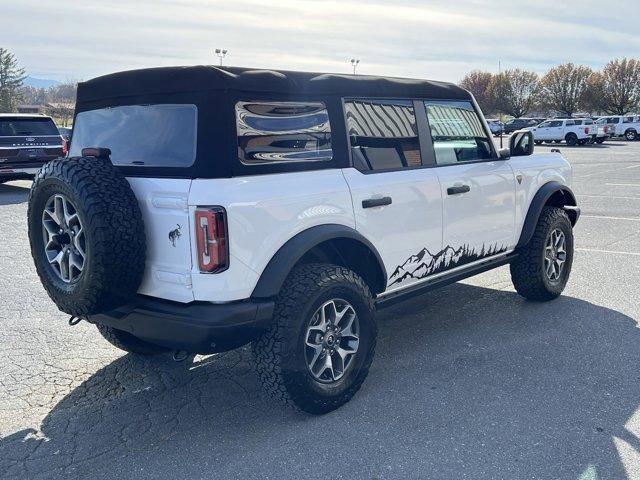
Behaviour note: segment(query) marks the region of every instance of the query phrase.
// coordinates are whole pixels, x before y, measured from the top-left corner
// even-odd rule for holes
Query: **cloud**
[[[474,68],[496,70],[499,59],[505,68],[520,67],[542,72],[551,65],[566,61],[581,62],[597,69],[612,58],[640,52],[640,35],[633,15],[625,15],[626,8],[611,3],[603,10],[601,1],[583,0],[576,9],[576,3],[539,0],[533,3],[471,0],[376,2],[341,0],[296,1],[292,0],[242,0],[222,2],[208,0],[70,1],[61,4],[58,0],[10,0],[3,7],[3,45],[13,51],[31,75],[59,79],[85,79],[115,71],[156,66],[217,63],[214,48],[223,47],[230,51],[225,63],[246,66],[342,72],[350,71],[349,58],[361,58],[359,72],[364,73],[417,77],[456,81],[467,71]]]

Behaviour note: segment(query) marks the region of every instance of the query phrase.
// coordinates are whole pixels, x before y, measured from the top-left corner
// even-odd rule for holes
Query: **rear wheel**
[[[577,135],[573,133],[570,133],[566,135],[565,140],[567,144],[567,145],[574,146],[577,144],[578,140]]]
[[[602,144],[605,140],[605,138],[603,137],[598,137],[600,138],[596,138],[595,142],[598,144]]]
[[[377,334],[373,299],[368,287],[362,279],[352,271],[342,267],[325,264],[309,264],[295,268],[288,278],[276,300],[274,316],[271,327],[254,342],[252,346],[256,370],[267,393],[280,402],[311,414],[322,414],[333,410],[348,402],[359,389],[366,377],[373,359]]]
[[[545,207],[542,212],[532,238],[528,244],[520,251],[518,256],[510,266],[511,277],[516,291],[524,297],[531,300],[544,301],[553,299],[559,296],[564,289],[568,280],[572,265],[573,253],[573,235],[571,223],[564,209],[553,207]]]
[[[109,343],[118,348],[127,352],[142,355],[155,355],[167,351],[168,349],[142,340],[130,333],[107,326],[98,324],[97,328],[100,333]]]
[[[540,140],[535,140],[534,142],[536,145],[540,145],[544,142]]]
[[[637,139],[638,137],[636,130],[632,129],[630,129],[625,132],[625,139],[629,141],[633,141]]]

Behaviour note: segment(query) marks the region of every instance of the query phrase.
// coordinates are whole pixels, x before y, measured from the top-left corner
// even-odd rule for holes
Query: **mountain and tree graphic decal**
[[[388,287],[402,282],[407,279],[420,279],[457,267],[491,256],[506,252],[507,248],[503,245],[494,244],[486,248],[484,244],[479,251],[466,244],[455,249],[449,245],[437,253],[433,254],[426,248],[411,256],[401,265],[396,268],[389,279]]]

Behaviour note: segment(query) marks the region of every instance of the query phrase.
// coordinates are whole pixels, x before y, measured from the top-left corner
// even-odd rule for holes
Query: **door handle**
[[[362,201],[362,207],[365,208],[371,208],[381,206],[390,205],[392,202],[392,198],[387,196],[386,197],[367,199]]]
[[[470,191],[470,186],[468,185],[461,185],[457,186],[447,187],[447,194],[450,195],[454,195],[459,194],[466,193]]]

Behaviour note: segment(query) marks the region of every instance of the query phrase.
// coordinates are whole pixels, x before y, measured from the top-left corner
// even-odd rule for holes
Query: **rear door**
[[[373,243],[382,257],[388,276],[388,291],[403,288],[439,271],[442,266],[442,205],[441,190],[435,169],[429,168],[421,152],[430,150],[424,146],[427,138],[421,131],[418,135],[418,115],[424,116],[424,110],[415,108],[421,104],[408,100],[351,99],[344,102],[345,116],[354,168],[349,168],[342,170],[351,192],[357,230]]]
[[[515,243],[515,176],[508,161],[498,159],[495,150],[478,114],[470,101],[424,101],[435,152],[436,169],[441,187],[443,202],[443,251],[447,251],[450,258],[446,268],[451,269],[486,258],[504,253],[512,249]]]
[[[131,105],[81,112],[76,117],[70,155],[81,155],[82,149],[89,147],[101,147],[111,149],[111,162],[117,166],[164,167],[188,167],[194,162],[196,151],[197,121],[197,108],[193,105],[162,104],[158,105]],[[188,200],[191,183],[189,179],[138,176],[127,178],[137,198],[145,225],[147,251],[146,256],[146,269],[139,293],[182,302],[194,301],[191,273],[192,262]]]

